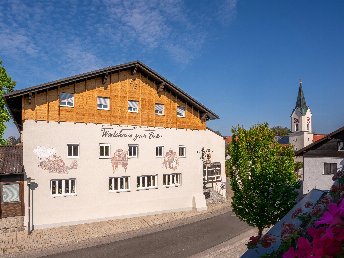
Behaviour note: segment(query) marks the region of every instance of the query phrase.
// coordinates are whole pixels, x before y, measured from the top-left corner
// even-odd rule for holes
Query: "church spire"
[[[302,115],[305,115],[308,109],[304,95],[302,87],[302,82],[300,79],[298,95],[295,108],[296,110],[298,107]]]

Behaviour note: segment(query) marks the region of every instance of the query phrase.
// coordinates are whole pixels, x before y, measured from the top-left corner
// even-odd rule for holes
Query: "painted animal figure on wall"
[[[124,168],[125,172],[126,172],[128,165],[128,158],[127,151],[121,150],[123,149],[118,149],[114,154],[114,155],[111,159],[112,166],[113,170],[114,173],[115,171],[120,165]]]
[[[177,155],[175,151],[170,150],[165,154],[164,159],[163,165],[164,165],[166,169],[170,169],[175,170],[178,168],[179,164],[179,160]]]
[[[205,149],[204,146],[201,151],[201,159],[203,162],[203,164],[210,165],[212,163],[211,158],[212,160],[211,152],[213,152],[209,149]]]
[[[39,161],[38,167],[42,168],[44,170],[48,170],[50,174],[51,173],[67,174],[70,171],[68,170],[77,169],[78,165],[76,160],[74,160],[68,167],[65,163],[61,157],[57,155],[55,150],[54,148],[50,148],[39,146],[37,146],[33,151],[36,156],[38,157]]]

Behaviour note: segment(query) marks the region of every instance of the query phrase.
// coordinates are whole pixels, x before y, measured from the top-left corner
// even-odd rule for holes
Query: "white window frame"
[[[97,97],[97,109],[100,110],[110,110],[110,98],[108,97]],[[105,104],[101,103],[103,102],[107,104]],[[99,106],[100,105],[102,106]]]
[[[139,148],[138,144],[128,144],[128,157],[131,158],[138,158],[139,153],[137,152],[139,152]],[[136,155],[131,155],[130,147],[131,148],[136,148]]]
[[[186,110],[185,106],[177,106],[177,117],[181,117],[181,118],[185,117]],[[183,113],[182,114],[178,114],[178,109],[181,110],[183,110]]]
[[[107,143],[100,143],[99,146],[99,158],[102,159],[106,159],[110,158],[111,154],[111,145]],[[101,153],[101,150],[102,146],[104,149],[104,154],[102,157]],[[108,147],[108,154],[106,157],[105,152],[105,148]]]
[[[70,93],[67,93],[63,92],[59,94],[59,105],[62,107],[74,107],[74,94]],[[62,99],[63,96],[66,96],[67,98]]]
[[[62,196],[72,196],[77,195],[77,189],[76,180],[75,178],[72,178],[68,179],[52,179],[50,182],[50,190],[51,196],[55,197]],[[55,183],[58,184],[58,181],[62,181],[61,188],[61,192],[59,193],[53,193],[53,182],[57,182]],[[65,192],[65,188],[67,182],[69,185],[70,192],[68,193]],[[72,193],[72,181],[74,181],[74,193]],[[56,184],[57,190],[58,192],[58,187]]]
[[[120,177],[109,177],[109,192],[127,192],[131,191],[130,176],[124,176]],[[123,187],[121,190],[121,182],[123,179]],[[117,185],[117,189],[115,189],[115,185]],[[127,184],[128,188],[125,188]]]
[[[164,146],[156,146],[156,150],[155,153],[156,157],[160,158],[163,157],[164,157]],[[160,148],[161,150],[161,155],[159,155],[160,153]]]
[[[181,180],[182,178],[182,174],[180,173],[174,173],[170,174],[163,174],[163,186],[167,188],[170,187],[176,187],[181,186],[182,182]],[[169,184],[166,182],[169,181]]]
[[[186,157],[186,147],[183,145],[179,145],[178,150],[178,156],[181,157]],[[180,150],[181,148],[184,149],[183,153],[184,151],[184,155],[180,155]]]
[[[137,176],[137,190],[158,189],[158,176],[157,174],[155,175],[147,175]],[[148,186],[149,179],[151,183],[153,178],[155,178],[155,185],[152,185]]]
[[[165,115],[164,114],[164,109],[165,105],[164,104],[156,103],[155,104],[155,114],[161,116]],[[157,109],[157,106],[162,106],[162,111],[160,112],[161,111]]]
[[[135,100],[128,100],[128,112],[133,113],[138,113],[139,109],[139,101]],[[133,103],[136,102],[136,108],[134,107],[132,106],[134,105],[130,103]]]
[[[70,158],[79,158],[80,154],[80,145],[75,143],[68,143],[67,146],[67,157]],[[76,155],[78,156],[74,155],[74,150],[73,146],[77,146],[78,151],[78,155]],[[72,146],[72,156],[69,155],[69,147]]]

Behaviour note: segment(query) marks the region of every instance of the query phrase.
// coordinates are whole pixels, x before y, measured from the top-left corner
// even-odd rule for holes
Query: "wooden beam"
[[[157,84],[157,92],[158,94],[164,91],[165,87],[165,85],[162,81],[160,84]]]

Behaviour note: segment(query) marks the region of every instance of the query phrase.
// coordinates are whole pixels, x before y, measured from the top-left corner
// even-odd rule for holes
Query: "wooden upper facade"
[[[6,102],[17,126],[21,131],[24,120],[91,123],[148,126],[170,128],[180,128],[205,130],[207,119],[216,119],[218,116],[161,76],[140,62],[132,62],[132,63],[111,67],[87,73],[13,92],[5,95]],[[73,105],[61,106],[61,97],[66,95],[73,96]],[[99,99],[106,99],[110,105],[107,109],[99,109]],[[128,107],[133,101],[137,104],[138,112],[129,112]],[[183,117],[177,115],[177,108],[185,109],[185,116]],[[156,104],[163,108],[163,114],[156,114]]]

